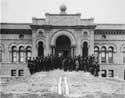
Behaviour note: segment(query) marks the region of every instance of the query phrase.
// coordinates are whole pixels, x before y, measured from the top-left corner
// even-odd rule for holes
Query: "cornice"
[[[95,29],[94,34],[125,34],[125,30],[105,30],[107,29],[103,30],[98,30],[100,29],[96,30]]]
[[[117,41],[125,41],[125,40],[110,40],[112,39],[108,40],[101,40],[103,39],[97,40],[96,39],[93,41],[101,42],[105,42],[114,41],[112,42]]]
[[[25,30],[27,29],[23,30],[25,29],[1,29],[1,34],[23,34],[21,33],[26,34],[32,34],[32,30],[29,29]]]
[[[59,26],[55,25],[30,25],[32,29],[37,29],[41,28],[46,29],[95,29],[96,25],[80,25],[66,26],[61,26],[57,25]]]
[[[47,15],[50,16],[81,16],[81,13],[71,14],[55,14],[45,13],[46,17]]]
[[[13,40],[18,41],[32,41],[32,37],[31,39],[0,39],[1,40],[3,40],[12,41],[10,40],[15,41]]]

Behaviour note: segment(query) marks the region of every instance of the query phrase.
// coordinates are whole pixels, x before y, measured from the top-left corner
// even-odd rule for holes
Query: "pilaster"
[[[94,53],[94,30],[91,30],[90,33],[90,40],[89,51],[89,55],[95,54]]]
[[[35,43],[36,39],[36,30],[32,30],[32,58],[35,57],[37,57],[38,50],[36,46],[36,41]]]

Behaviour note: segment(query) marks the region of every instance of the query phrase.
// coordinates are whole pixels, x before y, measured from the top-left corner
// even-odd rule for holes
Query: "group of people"
[[[31,74],[33,74],[37,72],[44,71],[48,71],[56,69],[61,69],[65,71],[79,71],[90,72],[92,75],[97,76],[98,76],[98,74],[100,67],[98,63],[97,61],[96,63],[94,56],[80,57],[82,56],[72,57],[71,57],[55,56],[57,55],[53,56],[41,57],[37,57],[32,59],[30,58],[28,61],[28,67],[30,71]]]

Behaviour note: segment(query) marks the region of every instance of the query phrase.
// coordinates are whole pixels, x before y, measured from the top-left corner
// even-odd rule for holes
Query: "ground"
[[[88,73],[82,72],[74,72],[76,71],[70,72],[65,72],[61,70],[53,70],[55,71],[45,72],[39,72],[35,74],[30,76],[11,79],[5,84],[7,85],[1,85],[1,90],[0,90],[2,98],[125,98],[125,81],[120,80],[112,78],[109,78],[95,77]],[[67,77],[67,80],[69,88],[69,93],[67,96],[66,94],[60,95],[58,93],[58,86],[59,78],[62,77]]]

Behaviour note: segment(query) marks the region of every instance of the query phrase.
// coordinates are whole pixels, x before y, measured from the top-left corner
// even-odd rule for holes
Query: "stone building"
[[[101,72],[102,74],[107,76],[108,77],[118,77],[122,79],[125,79],[125,24],[97,24],[93,22],[94,20],[93,18],[85,19],[81,19],[81,14],[77,13],[78,14],[70,14],[66,13],[66,8],[64,5],[60,7],[60,13],[58,14],[51,14],[47,13],[45,14],[45,18],[37,18],[33,17],[32,19],[32,23],[1,23],[0,44],[0,63],[1,61],[0,70],[0,74],[2,75],[15,76],[24,76],[28,74],[27,63],[27,59],[30,57],[45,56],[59,54],[74,56],[79,56],[79,55],[83,56],[90,55],[94,54],[96,58],[99,62],[101,67]]]

